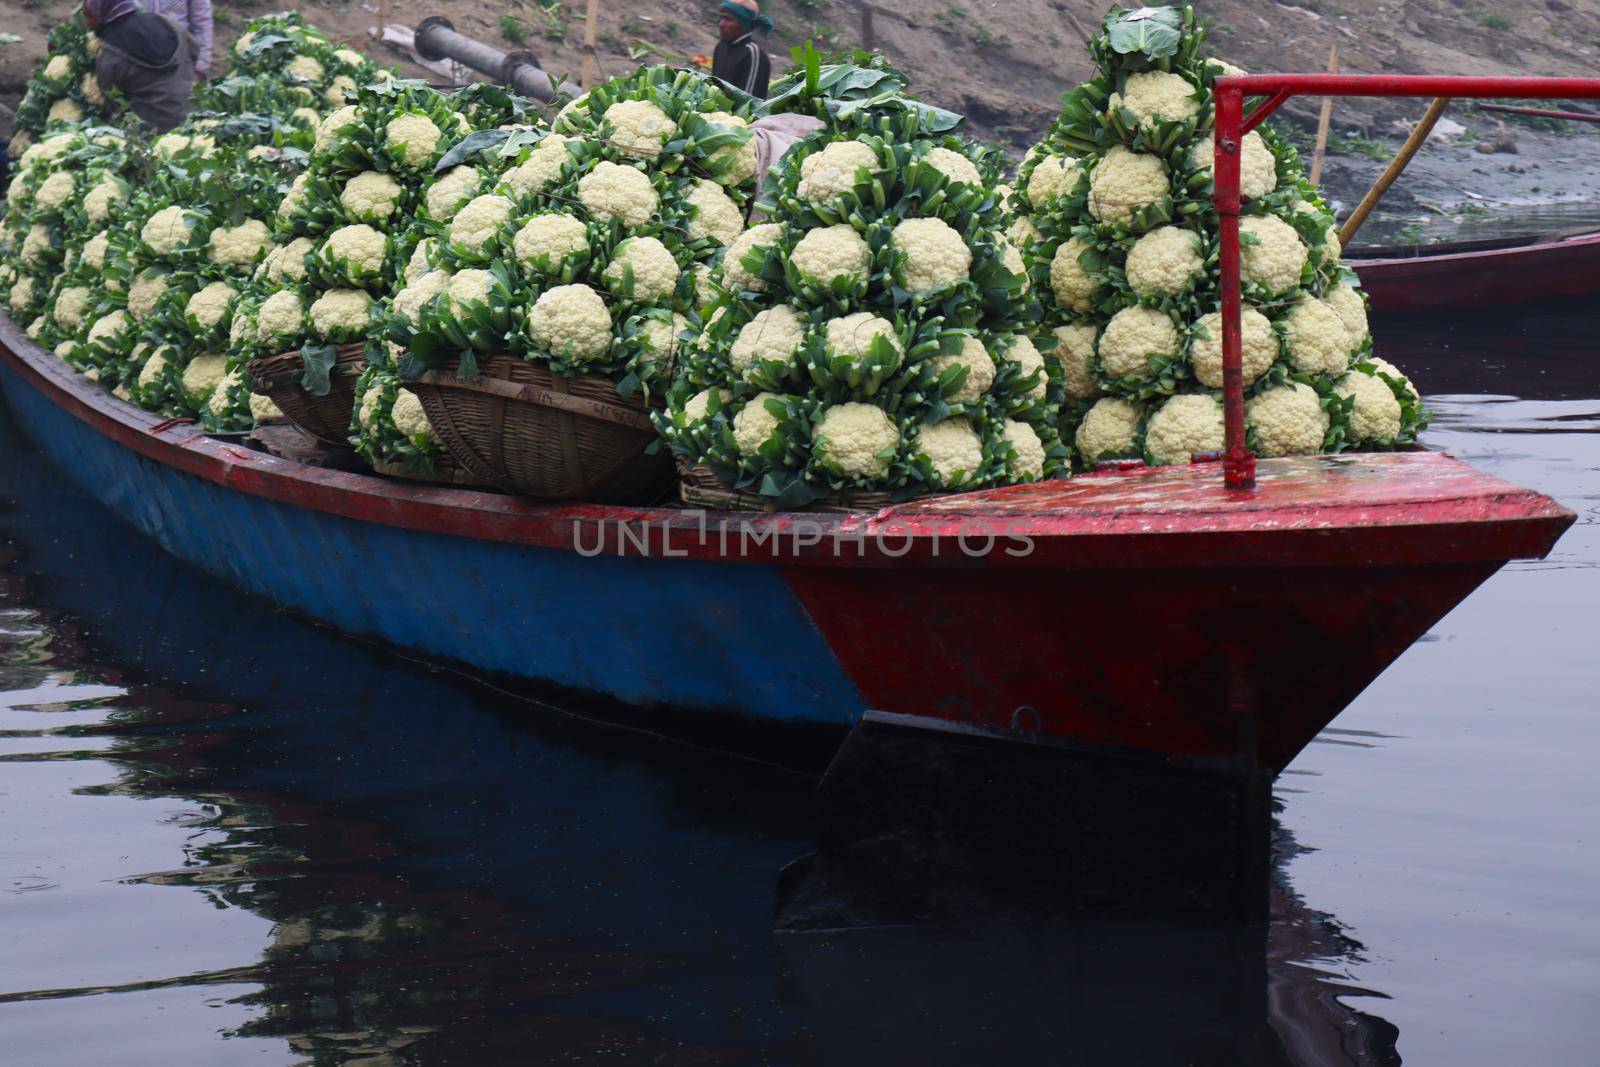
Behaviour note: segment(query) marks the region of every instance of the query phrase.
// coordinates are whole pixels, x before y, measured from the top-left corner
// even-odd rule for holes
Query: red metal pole
[[[1242,377],[1242,344],[1239,229],[1240,194],[1239,187],[1240,144],[1242,139],[1243,93],[1229,84],[1236,79],[1221,78],[1215,88],[1216,118],[1214,168],[1214,202],[1219,217],[1225,433],[1224,477],[1228,489],[1247,490],[1255,486],[1255,458],[1247,446]]]

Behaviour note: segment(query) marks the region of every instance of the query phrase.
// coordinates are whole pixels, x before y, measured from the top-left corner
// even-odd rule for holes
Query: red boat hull
[[[1549,298],[1591,295],[1600,289],[1600,234],[1589,234],[1560,240],[1517,247],[1401,258],[1347,259],[1347,263],[1356,270],[1375,310],[1408,310],[1485,307],[1529,302]]]

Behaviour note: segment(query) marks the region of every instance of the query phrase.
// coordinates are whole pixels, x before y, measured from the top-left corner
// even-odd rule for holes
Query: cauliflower
[[[324,117],[318,126],[312,154],[321,154],[333,145],[339,132],[347,126],[360,122],[359,110],[354,104],[339,108]]]
[[[366,66],[366,59],[363,53],[351,48],[340,48],[333,51],[333,57],[347,67],[360,69]]]
[[[1045,156],[1039,160],[1030,176],[1024,191],[1027,201],[1035,210],[1042,209],[1050,200],[1070,194],[1076,185],[1081,172],[1080,160],[1072,157]]]
[[[1053,331],[1058,341],[1056,352],[1058,361],[1062,367],[1066,398],[1070,400],[1088,399],[1100,395],[1101,390],[1096,379],[1089,368],[1089,361],[1096,354],[1097,332],[1095,325],[1085,323],[1060,326]]]
[[[1282,321],[1285,329],[1287,359],[1295,369],[1312,374],[1341,375],[1348,369],[1352,340],[1339,314],[1326,302],[1308,297],[1297,301]]]
[[[767,223],[756,226],[743,232],[729,247],[722,261],[723,285],[731,291],[763,292],[767,284],[748,271],[742,263],[744,257],[757,250],[771,247],[782,234],[782,227],[776,224]]]
[[[384,130],[385,148],[404,165],[413,168],[422,168],[432,160],[443,134],[435,123],[425,115],[405,113],[392,118],[386,125]]]
[[[288,281],[302,281],[306,275],[305,256],[313,252],[314,244],[310,238],[299,236],[269,255],[269,261],[265,275],[267,281],[278,284]]]
[[[869,312],[861,312],[829,320],[824,328],[827,347],[836,354],[857,362],[866,358],[869,348],[878,336],[886,337],[897,353],[903,352],[893,325],[886,320]]]
[[[310,305],[309,314],[314,332],[320,337],[327,338],[342,333],[364,333],[368,326],[372,308],[372,299],[365,291],[357,289],[333,289],[323,293]]]
[[[931,465],[942,487],[954,489],[967,485],[974,481],[983,465],[983,444],[967,418],[948,418],[936,424],[922,426],[915,442],[916,452]]]
[[[1004,235],[1006,240],[1009,244],[1018,248],[1024,248],[1043,239],[1042,233],[1032,221],[1025,217],[1017,217],[1006,229]]]
[[[1320,222],[1325,220],[1324,239],[1321,245],[1311,250],[1313,261],[1319,264],[1331,265],[1339,262],[1342,255],[1342,247],[1338,229],[1333,223],[1332,216],[1319,206],[1309,201],[1301,201],[1295,204],[1295,213],[1316,217]]]
[[[89,347],[108,352],[115,351],[119,346],[117,339],[126,331],[128,324],[126,313],[118,309],[99,319],[90,327],[85,341]]]
[[[243,383],[244,369],[240,367],[226,373],[213,389],[206,407],[211,415],[220,418],[227,414],[231,392]]]
[[[281,201],[277,211],[277,216],[281,219],[287,219],[296,211],[305,200],[307,194],[306,190],[309,177],[308,173],[301,173],[292,182],[289,190]]]
[[[403,191],[398,182],[388,174],[376,171],[366,171],[348,179],[340,193],[340,204],[351,219],[376,224],[387,220],[395,211]]]
[[[1247,421],[1254,431],[1257,450],[1262,457],[1273,457],[1316,453],[1320,451],[1329,426],[1329,415],[1324,411],[1317,393],[1310,387],[1300,382],[1269,388],[1246,403]]]
[[[52,314],[55,324],[64,332],[75,333],[82,325],[92,294],[88,288],[79,286],[70,286],[64,288],[57,294]]]
[[[552,270],[568,257],[588,251],[589,244],[587,228],[581,221],[571,215],[554,213],[534,216],[517,232],[513,240],[513,251],[519,263],[528,268]]]
[[[787,363],[792,361],[805,337],[805,324],[793,309],[784,304],[758,313],[741,330],[730,349],[729,362],[735,372],[743,377],[762,360]]]
[[[397,391],[390,415],[397,431],[411,439],[434,436],[432,427],[417,395],[408,389],[402,388]]]
[[[418,322],[422,305],[447,290],[453,277],[448,271],[438,270],[425,273],[395,293],[391,301],[392,310],[414,324]]]
[[[1126,108],[1134,114],[1137,125],[1143,127],[1165,122],[1185,121],[1197,117],[1200,107],[1196,87],[1179,75],[1157,71],[1132,73],[1126,78],[1125,93],[1111,93],[1107,112],[1113,112],[1120,108]]]
[[[72,196],[76,189],[76,180],[70,171],[60,170],[52,173],[42,181],[34,193],[34,207],[37,212],[51,211],[61,207]]]
[[[803,278],[822,287],[830,287],[836,279],[847,278],[855,282],[865,282],[869,271],[870,251],[864,239],[850,225],[840,224],[808,230],[795,245],[790,255],[790,260]]]
[[[303,307],[299,297],[293,290],[280,290],[270,295],[262,304],[257,314],[257,339],[264,344],[297,339],[303,328]]]
[[[1221,451],[1225,442],[1223,411],[1221,403],[1210,392],[1171,396],[1151,416],[1147,424],[1145,448],[1156,465],[1179,465],[1189,463],[1194,454]]]
[[[55,101],[49,108],[46,120],[47,124],[62,122],[80,122],[83,118],[83,111],[76,101],[69,97],[64,97]]]
[[[963,154],[941,146],[933,148],[923,157],[922,161],[937,170],[952,182],[964,183],[977,187],[983,187],[983,179],[976,165]]]
[[[91,106],[100,107],[104,105],[105,99],[103,92],[100,88],[95,73],[90,73],[83,76],[79,83],[79,92]]]
[[[1241,364],[1243,383],[1247,388],[1270,368],[1279,356],[1279,338],[1270,321],[1254,307],[1243,306],[1241,316]],[[1190,349],[1190,358],[1197,381],[1212,389],[1223,388],[1222,320],[1220,312],[1211,312],[1196,322]]]
[[[199,217],[177,205],[172,205],[155,212],[146,222],[139,233],[141,238],[156,254],[165,255],[174,252],[190,241],[192,232],[199,221]]]
[[[824,411],[814,427],[814,458],[830,470],[842,476],[867,480],[881,478],[887,473],[892,455],[901,445],[901,435],[895,424],[881,408],[865,403],[849,402],[832,406]]]
[[[140,389],[145,390],[151,389],[159,380],[168,365],[168,360],[165,354],[166,348],[151,354],[142,367],[137,379],[137,384]]]
[[[1003,429],[1003,437],[1010,450],[1007,466],[1011,476],[1020,481],[1036,481],[1043,476],[1046,457],[1043,442],[1030,424],[1016,420],[1006,419]]]
[[[1141,296],[1174,296],[1183,291],[1203,270],[1203,262],[1200,255],[1198,235],[1189,230],[1174,226],[1161,226],[1143,235],[1127,253],[1125,272],[1130,287]]]
[[[755,176],[757,164],[755,137],[748,138],[741,144],[717,150],[709,157],[709,161],[723,170],[714,179],[726,186],[740,186]],[[702,115],[706,122],[736,130],[748,129],[746,120],[726,112],[709,112]]]
[[[73,71],[70,59],[65,55],[58,54],[50,57],[40,73],[42,78],[54,81],[62,81],[70,77]]]
[[[1266,196],[1276,190],[1278,181],[1276,160],[1260,133],[1252,130],[1243,137],[1240,158],[1240,195],[1247,201]],[[1200,173],[1209,174],[1214,164],[1215,152],[1213,135],[1208,134],[1191,147],[1189,157],[1190,166]]]
[[[320,82],[324,76],[324,69],[321,63],[314,58],[307,56],[297,56],[284,67],[285,72],[292,77],[309,82]]]
[[[584,361],[598,359],[609,351],[612,340],[610,313],[604,301],[596,291],[583,283],[553,287],[540,296],[529,314],[529,333],[536,345],[550,353]]]
[[[628,225],[641,225],[649,221],[659,208],[659,196],[647,175],[634,168],[602,160],[594,169],[579,180],[577,189],[580,202],[601,221],[618,218]]]
[[[204,354],[194,358],[184,369],[181,376],[182,389],[191,406],[198,408],[204,405],[226,376],[227,358],[221,355]]]
[[[704,263],[693,265],[691,272],[693,276],[694,306],[696,310],[702,311],[709,307],[717,298],[718,294],[713,283],[711,268]]]
[[[127,298],[127,309],[134,317],[142,319],[151,313],[166,290],[168,285],[167,274],[155,271],[147,271],[136,277],[129,287]]]
[[[472,166],[458,165],[436,179],[429,187],[425,195],[425,202],[429,215],[441,222],[450,221],[459,209],[473,197],[477,189],[479,177],[477,171]]]
[[[603,272],[603,277],[615,294],[641,302],[650,302],[666,297],[674,292],[681,271],[671,253],[661,241],[654,237],[634,237],[623,240],[616,248],[612,259]],[[627,279],[631,270],[632,286],[631,297],[627,292]]]
[[[1399,436],[1402,426],[1402,406],[1387,382],[1375,375],[1352,369],[1335,383],[1334,390],[1340,397],[1355,398],[1349,417],[1349,435],[1355,443],[1388,442]]]
[[[1114,397],[1104,397],[1096,402],[1085,415],[1076,432],[1075,443],[1079,456],[1090,465],[1107,458],[1127,458],[1136,455],[1135,440],[1141,415],[1140,409],[1125,399]]]
[[[1175,359],[1181,347],[1181,339],[1177,326],[1168,314],[1155,309],[1136,305],[1117,312],[1106,325],[1099,340],[1098,351],[1103,369],[1109,377],[1118,379],[1126,377],[1144,378],[1152,375],[1151,359],[1157,357]]]
[[[338,75],[333,78],[323,95],[327,104],[340,107],[346,100],[348,94],[355,93],[358,87],[354,79],[346,75]]]
[[[677,132],[676,123],[656,104],[642,100],[625,100],[612,105],[603,113],[602,120],[610,126],[609,142],[625,154],[639,159],[652,159],[660,155],[663,147]]]
[[[802,201],[824,206],[836,202],[841,195],[853,188],[861,170],[875,171],[880,165],[876,150],[860,141],[833,141],[820,150],[802,160],[796,195]]]
[[[342,267],[350,281],[382,274],[388,251],[388,238],[382,233],[364,223],[337,228],[329,235],[322,248],[322,259],[328,264]]]
[[[271,420],[284,418],[283,412],[270,397],[252,393],[249,399],[249,409],[253,420],[258,424]]]
[[[457,212],[450,226],[450,239],[452,244],[473,253],[485,253],[490,243],[511,218],[512,203],[504,197],[491,194],[476,197]]]
[[[1241,277],[1247,282],[1256,283],[1272,293],[1286,292],[1299,286],[1303,269],[1307,262],[1308,250],[1292,226],[1273,216],[1250,216],[1240,220],[1240,236],[1254,239],[1241,242]]]
[[[525,161],[508,171],[504,176],[504,180],[519,198],[544,192],[558,179],[563,168],[571,157],[570,144],[576,144],[575,140],[559,134],[550,133],[537,143]]]
[[[35,224],[29,229],[24,240],[20,254],[21,262],[29,268],[43,268],[53,258],[54,246],[50,228],[42,224]]]
[[[9,300],[9,305],[13,313],[20,314],[32,303],[35,287],[35,279],[30,276],[24,276],[17,279],[12,285]]]
[[[217,227],[212,231],[209,244],[209,257],[212,262],[223,265],[242,266],[254,263],[270,245],[270,231],[265,223],[254,219],[248,219],[234,227]]]
[[[299,124],[312,131],[316,131],[322,122],[322,116],[314,109],[307,107],[297,107],[291,112],[290,121]]]
[[[1117,144],[1108,151],[1090,176],[1089,208],[1091,215],[1105,223],[1132,223],[1135,209],[1157,204],[1170,196],[1170,188],[1167,166],[1159,156],[1136,152]]]
[[[435,245],[434,239],[430,237],[425,237],[413,248],[404,271],[404,282],[409,283],[414,282],[423,275],[433,269],[431,262]]]
[[[449,299],[453,310],[460,312],[466,310],[465,305],[469,303],[485,304],[489,302],[495,279],[491,271],[484,269],[469,269],[460,271],[449,277],[448,282]]]
[[[1362,294],[1346,281],[1328,293],[1324,300],[1338,314],[1354,344],[1358,344],[1365,339],[1369,332],[1368,316],[1366,304]]]
[[[1025,379],[1037,374],[1036,384],[1029,389],[1025,396],[1030,399],[1038,401],[1044,400],[1047,394],[1049,380],[1044,357],[1032,340],[1024,335],[1016,335],[1011,345],[1002,355],[1005,360],[1018,366],[1021,378]]]
[[[917,218],[904,220],[894,227],[891,240],[894,248],[906,257],[901,269],[902,278],[906,288],[913,293],[945,290],[970,277],[972,253],[958,232],[947,223],[937,218]]]
[[[225,282],[217,281],[207,285],[191,296],[185,306],[185,315],[193,318],[202,327],[208,330],[218,324],[229,312],[237,292]]]
[[[726,245],[733,243],[743,231],[745,219],[736,202],[714,181],[699,179],[685,201],[691,212],[687,230],[690,241],[709,236],[721,244]]]
[[[1080,238],[1075,237],[1063,242],[1057,249],[1050,265],[1050,283],[1058,306],[1065,310],[1075,312],[1085,312],[1090,309],[1092,296],[1098,286],[1097,282],[1081,264],[1080,259],[1090,246]]]
[[[987,393],[994,381],[996,372],[994,360],[980,340],[971,336],[964,336],[960,353],[936,356],[932,361],[934,372],[942,376],[947,369],[956,366],[967,367],[967,377],[962,387],[947,400],[952,403],[967,404],[974,403]]]
[[[769,392],[762,392],[747,402],[734,417],[732,427],[736,447],[741,455],[749,457],[756,456],[778,427],[780,420],[765,408],[765,401],[775,395]]]

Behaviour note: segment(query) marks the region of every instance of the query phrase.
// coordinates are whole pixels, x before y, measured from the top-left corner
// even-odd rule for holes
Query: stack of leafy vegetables
[[[49,132],[76,125],[103,125],[116,101],[107,101],[95,78],[95,57],[99,48],[99,39],[87,31],[80,14],[76,12],[49,32],[46,58],[30,77],[15,116],[8,152],[12,158],[17,158]]]

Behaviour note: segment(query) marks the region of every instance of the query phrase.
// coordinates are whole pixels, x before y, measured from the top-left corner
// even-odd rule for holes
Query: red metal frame
[[[1228,489],[1252,489],[1255,483],[1255,458],[1246,445],[1241,355],[1241,304],[1239,270],[1239,158],[1242,139],[1293,95],[1553,99],[1600,99],[1600,79],[1579,78],[1313,74],[1223,76],[1215,82],[1214,203],[1219,216],[1224,372],[1225,436],[1224,475]],[[1265,95],[1268,99],[1245,116],[1244,98]]]

